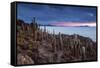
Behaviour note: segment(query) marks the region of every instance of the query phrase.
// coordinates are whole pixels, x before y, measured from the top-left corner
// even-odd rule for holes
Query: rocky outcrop
[[[27,55],[24,55],[20,53],[17,55],[17,64],[21,65],[24,64],[34,64],[34,61],[31,59],[32,58]]]

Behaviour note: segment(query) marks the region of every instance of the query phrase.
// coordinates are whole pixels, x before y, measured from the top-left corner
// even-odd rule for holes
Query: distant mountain
[[[67,26],[57,25],[50,24],[46,25],[43,26],[50,26],[61,27],[93,27],[95,26],[90,26],[86,25],[82,26]]]

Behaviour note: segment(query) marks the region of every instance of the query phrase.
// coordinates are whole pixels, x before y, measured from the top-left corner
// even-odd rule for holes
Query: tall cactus
[[[44,33],[46,33],[46,26],[44,26]]]
[[[56,43],[55,32],[55,30],[53,30],[53,38],[54,46],[53,44],[54,48],[54,52],[58,51],[57,50]]]
[[[43,31],[43,30],[41,30],[41,41],[43,41],[43,36],[44,38]]]
[[[34,39],[35,37],[34,41],[37,41],[37,29],[35,32],[35,36]]]
[[[34,16],[32,21],[33,25],[33,33],[34,35],[33,36],[35,42],[37,39],[37,34],[38,26],[35,20],[35,18]]]
[[[86,50],[84,46],[82,46],[82,58],[84,61],[86,57],[85,53],[85,49]]]
[[[60,32],[59,31],[59,35],[60,47],[60,48],[58,49],[63,50],[63,40]]]

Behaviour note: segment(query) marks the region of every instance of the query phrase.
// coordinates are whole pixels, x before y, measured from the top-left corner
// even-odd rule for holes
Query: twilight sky
[[[42,5],[32,4],[28,4],[18,3],[17,8],[17,19],[21,19],[28,23],[31,23],[32,22],[32,18],[35,17],[37,22],[37,23],[45,25],[46,25],[50,24],[48,25],[63,26],[96,26],[96,8],[94,7],[80,7],[68,6],[48,5]]]

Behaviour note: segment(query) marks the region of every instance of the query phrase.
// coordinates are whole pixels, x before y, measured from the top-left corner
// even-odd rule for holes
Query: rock
[[[17,63],[18,65],[25,64],[34,64],[34,61],[31,59],[32,58],[27,55],[24,55],[20,53],[20,54],[17,55]]]

